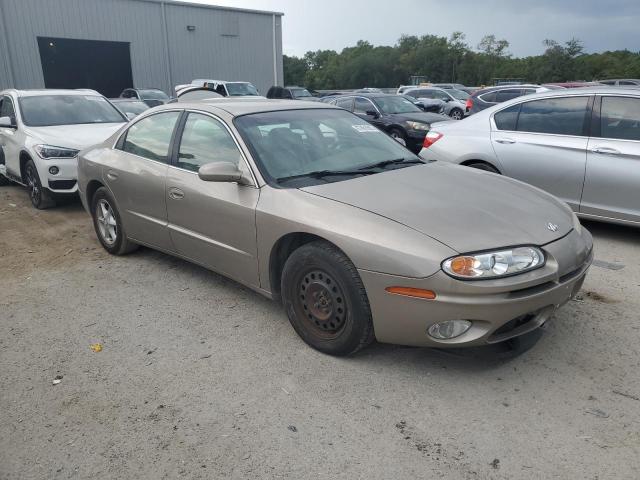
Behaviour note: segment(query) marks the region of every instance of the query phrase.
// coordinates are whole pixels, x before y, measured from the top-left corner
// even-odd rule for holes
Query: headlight
[[[503,277],[518,274],[538,268],[544,265],[544,253],[539,249],[532,246],[515,248],[454,257],[443,262],[442,267],[445,272],[451,276],[462,279],[486,279]]]
[[[36,145],[34,148],[39,156],[44,159],[59,158],[75,158],[80,150],[67,148],[48,145]]]
[[[406,122],[410,129],[417,130],[427,131],[431,128],[429,124],[411,121]]]

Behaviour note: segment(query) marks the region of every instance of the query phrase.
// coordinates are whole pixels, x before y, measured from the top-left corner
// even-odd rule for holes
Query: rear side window
[[[638,83],[633,81],[619,81],[619,85],[635,86],[639,84]]]
[[[579,136],[584,134],[584,130],[585,118],[587,109],[588,97],[572,97],[568,98],[552,98],[527,102],[522,104],[517,124],[517,130],[525,132],[555,134]]]
[[[374,111],[376,110],[372,103],[368,100],[364,98],[359,97],[355,99],[355,103],[354,112],[357,113],[361,113],[365,114],[369,111]]]
[[[522,89],[508,89],[506,90],[501,90],[497,92],[496,91],[495,102],[500,103],[516,98],[522,95]]]
[[[348,110],[352,110],[353,102],[353,98],[349,97],[350,98],[340,98],[336,100],[335,105],[344,109]]]
[[[130,127],[126,135],[122,150],[129,153],[152,160],[164,163],[168,163],[169,149],[174,128],[180,112],[168,112],[159,114],[152,115],[141,120]]]
[[[479,99],[487,103],[494,103],[496,102],[495,97],[496,99],[496,92],[489,92],[478,96]]]
[[[640,99],[627,97],[603,97],[600,119],[601,123],[601,137],[614,139],[635,140],[640,140]]]
[[[494,115],[494,119],[496,126],[499,130],[504,130],[515,131],[517,127],[518,115],[520,111],[521,104],[517,104],[509,107],[499,112]]]
[[[177,166],[196,173],[202,165],[215,162],[228,162],[238,166],[241,159],[241,154],[227,129],[217,120],[205,115],[190,112],[184,127],[178,154]]]

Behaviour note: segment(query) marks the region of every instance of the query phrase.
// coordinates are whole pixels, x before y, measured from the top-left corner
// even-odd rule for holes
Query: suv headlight
[[[469,280],[498,278],[522,273],[536,269],[544,265],[544,254],[539,248],[531,246],[523,246],[514,248],[454,257],[444,261],[442,265],[443,270],[452,277]]]
[[[73,158],[77,156],[80,150],[74,149],[54,146],[48,145],[36,145],[34,148],[37,153],[42,159],[63,158]]]
[[[421,122],[407,121],[406,123],[411,129],[416,130],[428,131],[430,128],[430,124],[422,123]]]

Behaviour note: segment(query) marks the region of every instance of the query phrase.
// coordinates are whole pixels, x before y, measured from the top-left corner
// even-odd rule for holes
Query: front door
[[[105,181],[113,193],[123,220],[124,228],[128,237],[148,245],[167,251],[174,251],[167,226],[167,213],[165,195],[166,180],[172,139],[181,111],[169,111],[148,116],[133,124],[128,130],[113,153],[113,159],[103,173]]]
[[[510,107],[495,114],[494,119],[497,128],[492,131],[492,144],[497,157],[502,167],[502,173],[540,188],[558,197],[570,205],[577,212],[579,208],[584,181],[586,158],[587,138],[585,129],[589,96],[579,97],[551,98],[530,101]]]
[[[220,120],[206,114],[190,112],[182,129],[178,134],[179,142],[167,178],[166,197],[169,227],[171,238],[179,254],[199,264],[249,285],[258,286],[255,210],[259,196],[259,188],[228,182],[210,182],[201,180],[197,172],[202,165],[214,162],[231,162],[247,173],[248,168],[242,155],[230,132]]]
[[[19,158],[20,146],[18,140],[19,137],[17,128],[0,127],[0,168],[4,169],[15,178],[20,178],[20,171]],[[10,96],[7,95],[0,97],[0,117],[9,117],[17,127],[17,121],[15,111],[15,106]]]
[[[600,105],[596,102],[593,131],[587,150],[587,163],[585,184],[580,213],[589,214],[629,221],[640,222],[640,98],[628,96],[603,96]]]

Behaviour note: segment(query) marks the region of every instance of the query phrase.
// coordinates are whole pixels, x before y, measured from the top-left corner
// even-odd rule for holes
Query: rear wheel
[[[42,186],[34,161],[30,159],[27,162],[25,166],[24,175],[25,182],[29,191],[30,199],[33,206],[38,209],[46,209],[55,206],[55,201],[50,191]]]
[[[500,173],[496,168],[489,164],[484,162],[474,162],[466,165],[466,166],[498,174],[500,174]]]
[[[110,253],[116,255],[123,255],[131,252],[137,249],[138,245],[128,240],[125,234],[122,223],[121,218],[112,195],[105,187],[101,187],[95,193],[91,202],[91,209],[95,231],[102,246]]]
[[[347,257],[335,247],[325,241],[316,241],[305,245],[294,251],[285,263],[282,278],[282,296],[285,309],[292,325],[301,338],[310,346],[324,353],[339,356],[350,355],[371,343],[374,338],[372,318],[368,299],[360,277],[355,267]]]
[[[455,108],[451,110],[451,111],[449,114],[450,117],[455,120],[460,120],[464,117],[464,113],[461,109]]]

